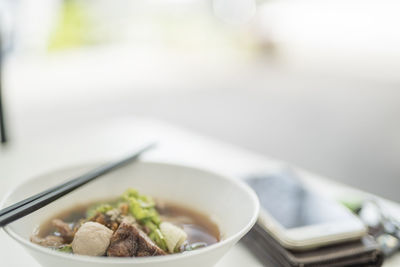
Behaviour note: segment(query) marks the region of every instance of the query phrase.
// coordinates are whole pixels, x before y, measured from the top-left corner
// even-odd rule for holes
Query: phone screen
[[[265,210],[279,222],[284,228],[288,229],[346,220],[354,218],[345,208],[336,202],[325,198],[305,188],[292,172],[283,172],[275,175],[255,176],[245,180],[254,189],[260,200],[261,207]]]

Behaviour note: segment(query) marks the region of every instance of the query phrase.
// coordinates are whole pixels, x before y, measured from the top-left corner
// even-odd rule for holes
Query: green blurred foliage
[[[82,46],[83,45],[96,43],[90,37],[91,26],[88,13],[83,6],[79,0],[64,0],[61,10],[60,14],[60,18],[50,39],[48,49],[49,51],[60,50],[76,47]]]

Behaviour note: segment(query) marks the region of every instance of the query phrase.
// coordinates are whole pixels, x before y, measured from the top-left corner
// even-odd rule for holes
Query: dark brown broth
[[[183,206],[171,203],[159,202],[163,204],[156,207],[163,221],[168,221],[182,227],[188,236],[187,240],[189,244],[192,244],[200,242],[209,245],[216,243],[220,241],[220,232],[218,226],[207,216],[199,212]],[[111,201],[103,201],[82,205],[77,205],[71,208],[64,210],[42,224],[37,230],[37,236],[44,237],[48,235],[60,235],[52,225],[51,220],[58,218],[70,224],[71,228],[80,220],[85,218],[88,207],[96,203],[107,203]]]
[[[73,227],[80,219],[84,219],[86,216],[86,211],[88,207],[94,204],[95,203],[89,203],[91,204],[83,205],[77,205],[73,207],[64,210],[42,223],[36,231],[37,236],[41,237],[45,237],[49,235],[59,235],[59,234],[55,228],[53,227],[52,223],[51,223],[53,219],[60,219],[65,222],[67,222],[73,229]]]
[[[203,242],[209,245],[219,242],[221,237],[219,229],[217,225],[207,216],[199,212],[189,208],[174,204],[169,203],[157,208],[157,209],[165,221],[168,221],[182,227],[188,236],[187,242],[191,244],[199,242]]]

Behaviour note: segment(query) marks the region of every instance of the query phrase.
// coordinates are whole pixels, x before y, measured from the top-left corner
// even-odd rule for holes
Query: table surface
[[[21,136],[0,150],[0,199],[8,191],[26,179],[60,168],[91,162],[96,162],[120,157],[144,143],[155,140],[159,144],[157,149],[146,154],[143,158],[167,162],[177,162],[194,166],[206,168],[236,177],[241,177],[253,173],[277,171],[288,164],[286,163],[253,153],[226,143],[220,142],[162,122],[148,119],[121,118],[121,119],[105,122],[100,125],[88,125],[66,132],[59,132],[55,129],[47,135],[36,136],[34,140],[28,136]],[[3,231],[0,231],[0,255],[1,265],[9,267],[22,266],[38,267],[40,265]],[[367,193],[333,182],[325,178],[297,168],[305,183],[329,196],[338,198],[342,196],[373,197]],[[218,263],[217,267],[247,266],[260,267],[264,265],[255,258],[240,242]],[[400,218],[400,205],[382,199],[385,206]],[[396,255],[385,262],[384,267],[391,267],[400,266],[400,256]]]

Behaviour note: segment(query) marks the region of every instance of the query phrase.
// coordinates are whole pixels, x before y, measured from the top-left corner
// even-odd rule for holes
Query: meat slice
[[[138,249],[136,255],[137,257],[152,256],[157,256],[166,255],[166,252],[165,252],[154,243],[144,232],[137,228],[136,227],[138,239]]]
[[[95,222],[96,222],[101,224],[105,226],[114,231],[116,231],[119,225],[118,221],[116,219],[117,216],[116,215],[114,219],[113,216],[109,216],[108,214],[98,213],[89,220]],[[110,210],[113,211],[115,210]]]
[[[112,257],[131,257],[135,256],[138,246],[137,240],[137,236],[133,225],[125,222],[122,222],[111,238],[110,245],[107,251],[107,256]]]
[[[91,221],[99,223],[106,226],[107,224],[107,222],[105,214],[101,213],[96,213],[95,216],[94,216],[89,220]]]
[[[125,220],[119,226],[119,227],[113,235],[111,239],[111,242],[107,252],[107,255],[111,257],[138,257],[149,256],[166,255],[166,253],[161,249],[141,230],[135,225],[130,223]]]
[[[64,240],[67,243],[73,242],[72,241],[74,237],[74,232],[69,225],[63,221],[59,219],[53,219],[52,222],[53,226],[57,229],[61,236]]]
[[[64,244],[64,240],[62,237],[51,235],[47,236],[43,238],[35,235],[36,236],[32,236],[30,240],[34,243],[45,247],[57,248],[63,245]]]

